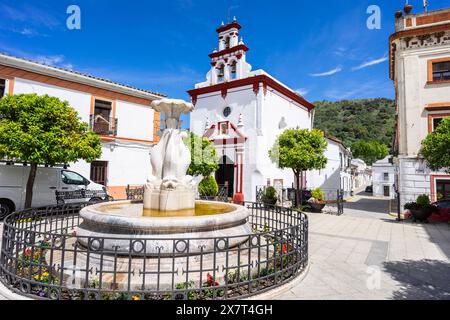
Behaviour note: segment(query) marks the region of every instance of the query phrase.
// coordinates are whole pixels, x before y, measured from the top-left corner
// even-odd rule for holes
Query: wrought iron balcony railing
[[[115,136],[117,135],[118,125],[118,120],[119,119],[110,117],[106,119],[101,116],[97,115],[91,115],[90,117],[89,126],[91,130],[97,134],[102,135],[106,135]]]

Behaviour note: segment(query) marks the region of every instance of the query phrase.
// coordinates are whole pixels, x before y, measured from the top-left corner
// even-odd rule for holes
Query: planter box
[[[416,210],[410,210],[410,213],[411,211],[413,221],[428,222],[428,220],[431,216],[433,212],[432,213],[432,209],[428,208],[422,208],[424,209]]]
[[[312,212],[318,213],[321,213],[324,208],[325,208],[326,204],[324,203],[309,203],[310,208],[311,206]]]

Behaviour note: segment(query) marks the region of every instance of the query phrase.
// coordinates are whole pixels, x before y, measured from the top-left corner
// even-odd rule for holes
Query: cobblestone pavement
[[[351,209],[346,208],[346,213],[341,217],[321,214],[310,214],[310,233],[309,238],[310,270],[304,281],[289,291],[277,297],[277,299],[294,299],[353,300],[370,299],[374,300],[395,299],[450,299],[450,224],[414,224],[407,222],[398,223],[386,213],[388,206],[385,199],[356,199]],[[380,203],[370,203],[367,210],[367,203],[376,201]],[[385,208],[384,214],[381,208]]]

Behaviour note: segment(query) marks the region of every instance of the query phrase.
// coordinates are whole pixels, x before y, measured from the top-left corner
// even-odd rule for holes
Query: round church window
[[[230,107],[226,107],[223,111],[223,115],[226,117],[229,117],[232,111]]]

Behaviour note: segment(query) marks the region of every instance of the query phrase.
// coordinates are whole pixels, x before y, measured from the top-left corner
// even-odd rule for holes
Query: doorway
[[[235,168],[235,164],[234,163],[231,159],[226,156],[223,156],[220,161],[219,164],[219,168],[216,173],[215,177],[217,182],[220,186],[228,185],[228,197],[233,197],[234,193]]]
[[[107,182],[108,172],[108,162],[106,161],[93,161],[91,165],[90,180],[101,185],[106,186],[107,186],[108,180]]]
[[[438,180],[436,181],[437,191],[437,198],[438,200],[443,199],[450,199],[450,180]]]
[[[390,197],[390,186],[384,186],[384,196],[386,197]]]

